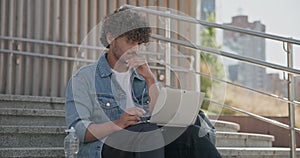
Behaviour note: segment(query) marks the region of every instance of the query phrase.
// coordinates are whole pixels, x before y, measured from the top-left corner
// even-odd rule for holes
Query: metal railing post
[[[295,108],[294,104],[290,103],[288,103],[289,114],[290,130],[290,158],[296,158],[296,143],[295,126]],[[288,76],[288,98],[290,101],[294,101],[294,81],[293,74],[289,73]],[[293,68],[293,50],[292,45],[291,43],[287,43],[287,65],[289,68]]]
[[[170,66],[169,66],[171,63],[171,44],[170,42],[166,42],[165,53],[165,83],[167,86],[171,86],[171,73]],[[171,38],[171,19],[169,17],[165,17],[165,37],[170,38]],[[169,13],[171,12],[167,11],[165,12]]]

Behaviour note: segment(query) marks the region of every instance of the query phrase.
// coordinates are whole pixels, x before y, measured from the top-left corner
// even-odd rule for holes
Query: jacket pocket
[[[99,104],[101,109],[102,109],[110,120],[114,120],[118,119],[121,113],[121,110],[118,103],[115,99],[113,95],[107,94],[97,94],[97,100]]]

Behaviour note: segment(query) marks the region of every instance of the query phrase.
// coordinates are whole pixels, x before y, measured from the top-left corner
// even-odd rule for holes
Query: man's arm
[[[72,126],[74,127],[79,138],[80,142],[88,142],[97,140],[105,137],[114,132],[118,131],[131,125],[136,124],[145,113],[143,109],[136,107],[130,108],[125,110],[125,111],[121,116],[119,120],[104,122],[106,123],[96,124],[92,123],[91,117],[91,113],[93,109],[93,102],[91,101],[91,97],[89,93],[89,87],[90,87],[85,79],[79,76],[73,76],[69,82],[66,91],[66,99],[65,110],[66,120],[68,128]],[[102,114],[105,115],[105,113]]]
[[[151,114],[153,110],[158,96],[159,91],[157,86],[156,83],[155,77],[151,71],[149,66],[145,58],[136,56],[136,57],[133,58],[127,61],[128,65],[126,65],[130,68],[135,68],[138,73],[146,80],[147,88],[148,86],[149,100],[149,110]]]
[[[87,128],[85,136],[85,142],[88,142],[100,139],[112,133],[120,130],[132,125],[136,124],[145,113],[146,112],[142,109],[137,107],[131,107],[133,108],[126,109],[124,113],[121,115],[119,120],[113,121],[108,122],[100,124],[89,124],[91,125]]]
[[[154,78],[150,78],[146,79],[146,83],[148,88],[149,98],[149,109],[150,113],[152,113],[157,99],[159,92],[156,82],[155,78],[153,77]]]
[[[90,124],[87,129],[86,129],[84,142],[89,142],[97,140],[105,137],[114,132],[121,130],[123,128],[121,128],[114,123],[116,122],[104,122],[106,123],[96,124]]]

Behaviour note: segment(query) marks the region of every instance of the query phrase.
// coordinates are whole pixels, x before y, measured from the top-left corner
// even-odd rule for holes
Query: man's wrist
[[[123,125],[119,123],[120,121],[119,120],[116,120],[111,122],[112,124],[112,130],[114,131],[118,131],[125,128],[126,127],[121,126]]]
[[[145,80],[148,86],[149,84],[152,85],[150,84],[155,84],[156,82],[155,78],[153,77],[155,76],[151,76],[151,77],[145,79]]]

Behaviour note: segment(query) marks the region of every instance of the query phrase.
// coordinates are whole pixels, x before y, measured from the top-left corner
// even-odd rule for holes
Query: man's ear
[[[113,40],[114,39],[110,33],[107,33],[106,35],[106,39],[109,45]]]

